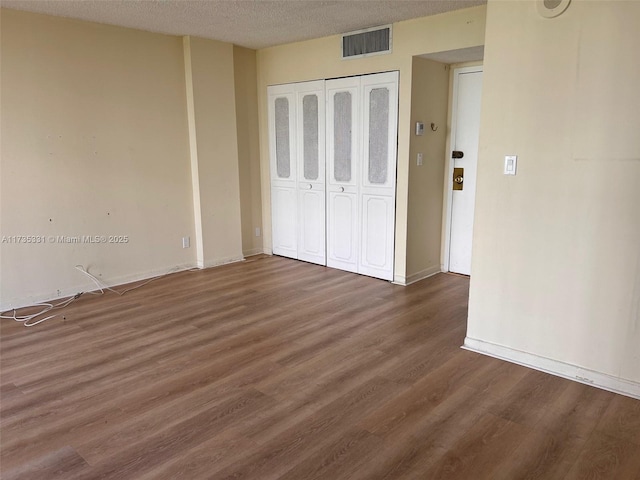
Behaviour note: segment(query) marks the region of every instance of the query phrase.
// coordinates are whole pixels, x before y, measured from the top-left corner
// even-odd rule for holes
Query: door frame
[[[456,113],[458,104],[457,97],[459,78],[461,74],[483,72],[483,65],[474,65],[476,66],[458,67],[453,69],[452,76],[453,78],[451,90],[451,108],[450,112],[451,128],[448,137],[446,155],[445,181],[444,182],[445,188],[444,215],[442,271],[449,272],[450,247],[451,235],[451,223],[453,192],[453,173],[454,163],[451,157],[451,153],[453,150],[453,144],[457,127],[457,117]]]

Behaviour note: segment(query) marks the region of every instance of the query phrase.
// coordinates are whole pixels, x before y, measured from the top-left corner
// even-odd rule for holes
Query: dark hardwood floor
[[[313,479],[640,479],[640,401],[635,400],[460,349],[465,333],[469,279],[442,273],[408,287],[282,258],[261,256],[243,262],[206,270],[173,274],[124,295],[83,296],[56,318],[29,329],[7,319],[1,323],[0,472],[3,480],[16,479]]]

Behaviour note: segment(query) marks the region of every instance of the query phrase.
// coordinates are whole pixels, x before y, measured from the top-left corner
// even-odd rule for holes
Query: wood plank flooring
[[[84,295],[54,319],[29,329],[9,320],[0,325],[0,471],[2,479],[282,479],[293,480],[320,479],[640,479],[640,401],[631,399],[460,349],[466,329],[468,278],[440,274],[407,287],[278,257],[258,256],[244,262],[201,271],[175,273],[121,296],[110,293],[100,296]]]

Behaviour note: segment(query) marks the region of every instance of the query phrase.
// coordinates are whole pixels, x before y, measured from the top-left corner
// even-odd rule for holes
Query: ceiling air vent
[[[392,41],[392,29],[391,25],[385,25],[347,33],[342,35],[342,59],[358,58],[373,55],[391,53]]]

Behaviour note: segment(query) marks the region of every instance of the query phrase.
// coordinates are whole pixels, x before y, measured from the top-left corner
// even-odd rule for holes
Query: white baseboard
[[[439,265],[434,266],[430,267],[414,274],[408,276],[406,280],[408,285],[424,279],[432,276],[442,271]]]
[[[223,257],[207,261],[204,265],[204,268],[209,268],[218,266],[231,263],[239,262],[244,260],[244,255],[239,256]]]
[[[393,283],[399,285],[406,286],[429,277],[441,272],[442,271],[439,265],[435,265],[416,273],[412,274],[408,276],[395,275],[394,278]]]
[[[67,298],[81,292],[88,292],[97,290],[96,284],[86,277],[86,280],[73,286],[52,291],[35,294],[27,295],[23,297],[4,299],[0,302],[0,311],[4,312],[9,310],[22,308],[44,302],[50,302],[59,299]],[[234,256],[214,259],[203,265],[199,262],[196,264],[186,264],[164,267],[147,271],[124,275],[109,279],[102,280],[103,284],[109,287],[115,287],[133,282],[142,281],[169,273],[174,273],[194,268],[209,268],[236,262],[244,261],[244,256]]]
[[[561,377],[634,398],[640,399],[640,383],[613,376],[560,361],[517,350],[504,346],[472,338],[466,336],[463,349],[490,356]]]
[[[7,299],[2,301],[0,305],[0,310],[3,312],[14,309],[22,308],[44,302],[50,302],[59,299],[67,298],[81,292],[88,292],[97,290],[96,284],[82,274],[78,274],[87,280],[73,286],[53,291],[45,292]],[[123,275],[107,280],[101,280],[107,287],[115,287],[121,285],[148,279],[169,273],[175,273],[197,267],[193,264],[184,264],[171,267],[170,266],[132,274]]]
[[[251,249],[244,251],[243,252],[244,257],[248,257],[257,255],[262,254],[263,254],[263,249],[261,248],[254,248],[256,249]]]

